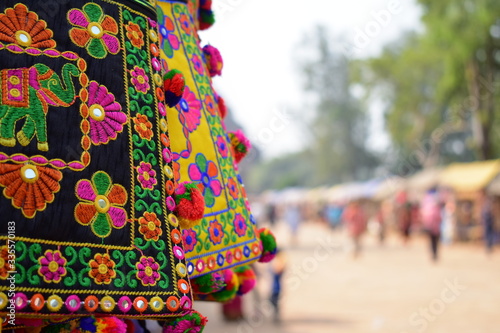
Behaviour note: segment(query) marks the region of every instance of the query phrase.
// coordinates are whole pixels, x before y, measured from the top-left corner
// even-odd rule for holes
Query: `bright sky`
[[[395,39],[402,31],[419,27],[420,11],[413,0],[354,0],[350,1],[322,0],[295,1],[291,0],[212,0],[217,22],[210,29],[200,34],[203,44],[209,43],[219,49],[224,59],[223,76],[214,78],[216,91],[224,97],[235,118],[244,128],[252,143],[260,148],[266,157],[272,157],[303,148],[304,135],[300,134],[300,127],[295,125],[290,110],[300,110],[305,97],[301,87],[300,72],[297,65],[293,61],[294,52],[297,52],[304,34],[313,32],[316,25],[320,23],[326,26],[332,35],[342,35],[346,42],[344,49],[353,51],[349,57],[363,57],[377,53],[383,44]],[[382,149],[387,143],[387,139],[384,135],[380,106],[375,106],[370,109],[372,117],[371,134],[374,148]]]

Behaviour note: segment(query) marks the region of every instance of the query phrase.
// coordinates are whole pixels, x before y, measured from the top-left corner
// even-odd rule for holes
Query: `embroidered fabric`
[[[31,1],[4,0],[0,4],[0,187],[0,317],[15,311],[17,321],[27,317],[52,320],[90,315],[112,315],[128,318],[162,318],[179,315],[193,307],[183,248],[172,196],[175,188],[164,99],[161,61],[158,52],[158,28],[151,1],[132,0],[119,2],[109,0]]]

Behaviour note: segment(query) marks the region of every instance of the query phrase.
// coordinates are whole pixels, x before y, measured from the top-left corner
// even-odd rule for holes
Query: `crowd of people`
[[[292,244],[296,243],[296,236],[301,223],[313,220],[322,221],[335,230],[344,229],[352,241],[352,252],[354,257],[358,256],[361,250],[361,240],[364,234],[369,230],[375,233],[382,244],[388,232],[394,232],[400,235],[403,244],[407,244],[412,236],[423,235],[428,238],[431,257],[432,261],[437,261],[439,257],[438,253],[439,245],[467,241],[483,241],[487,252],[491,253],[496,243],[500,242],[500,197],[490,195],[482,190],[466,200],[458,199],[449,191],[432,187],[418,196],[413,195],[404,190],[398,192],[393,197],[382,200],[376,200],[361,198],[345,201],[340,200],[330,201],[326,197],[323,202],[315,205],[274,201],[260,202],[263,208],[255,210],[260,214],[260,218],[266,221],[272,226],[280,219],[287,223],[290,229],[292,237]]]

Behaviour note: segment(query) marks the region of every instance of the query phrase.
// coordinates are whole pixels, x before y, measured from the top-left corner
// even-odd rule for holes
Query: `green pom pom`
[[[260,260],[259,258],[259,262],[268,262],[272,260],[275,256],[277,251],[277,243],[275,237],[268,228],[262,228],[258,230],[260,240],[261,240],[263,250]]]
[[[225,285],[222,276],[218,273],[211,273],[196,278],[191,280],[192,288],[195,293],[203,294],[207,294],[215,292],[221,290]]]

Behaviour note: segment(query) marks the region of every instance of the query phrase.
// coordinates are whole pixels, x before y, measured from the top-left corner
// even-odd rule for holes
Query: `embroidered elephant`
[[[43,64],[37,64],[28,68],[4,69],[0,70],[0,145],[11,147],[16,145],[16,138],[21,145],[27,146],[36,134],[37,140],[37,148],[41,151],[48,151],[46,114],[47,115],[49,105],[67,107],[73,104],[76,98],[74,85],[71,76],[78,77],[81,73],[74,64],[68,63],[61,68],[61,78],[50,68]],[[24,120],[25,121],[20,131],[15,135],[17,121]]]

